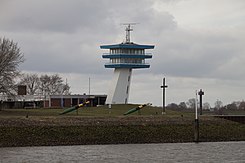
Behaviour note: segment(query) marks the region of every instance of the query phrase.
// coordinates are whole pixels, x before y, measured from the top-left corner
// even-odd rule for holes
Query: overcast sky
[[[120,43],[125,40],[125,27],[121,23],[135,22],[139,23],[134,28],[131,39],[134,43],[155,45],[155,49],[148,51],[153,54],[153,58],[146,61],[151,64],[151,68],[134,70],[131,86],[129,103],[146,103],[151,102],[155,105],[162,105],[161,86],[162,80],[165,76],[168,87],[166,92],[167,96],[167,103],[179,103],[195,97],[195,90],[203,89],[205,93],[203,101],[208,102],[213,106],[215,101],[219,98],[224,104],[244,100],[245,82],[245,0],[140,0],[126,0],[122,1],[112,0],[0,0],[0,36],[14,40],[19,46],[24,54],[26,61],[19,67],[22,71],[30,73],[58,73],[70,83],[72,93],[77,94],[88,93],[88,80],[91,79],[91,94],[106,94],[113,74],[113,69],[105,69],[103,64],[109,61],[100,56],[107,51],[99,49],[99,45]]]

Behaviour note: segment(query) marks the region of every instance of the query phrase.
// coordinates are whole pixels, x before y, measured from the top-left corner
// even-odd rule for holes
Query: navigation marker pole
[[[195,125],[194,123],[195,128],[194,131],[195,129],[194,134],[194,142],[198,143],[199,141],[199,122],[197,110],[197,89],[196,91],[195,106],[195,123],[194,121]]]
[[[198,93],[200,101],[200,115],[202,115],[202,97],[204,94],[204,93],[201,88],[200,91]]]
[[[165,85],[165,78],[163,78],[163,85],[161,87],[163,90],[163,96],[162,94],[163,100],[162,112],[162,116],[164,114],[166,114],[165,101],[165,89],[169,86]]]

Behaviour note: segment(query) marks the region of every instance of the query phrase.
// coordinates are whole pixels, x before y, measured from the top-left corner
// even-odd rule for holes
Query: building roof
[[[105,45],[101,45],[100,48],[103,49],[153,49],[154,47],[154,45],[141,45],[133,43],[121,43],[121,44]]]

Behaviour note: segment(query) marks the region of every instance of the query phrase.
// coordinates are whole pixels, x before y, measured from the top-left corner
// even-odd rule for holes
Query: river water
[[[219,142],[197,143],[199,144],[191,143],[175,143],[153,144],[133,144],[111,145],[88,145],[66,146],[58,146],[36,147],[14,147],[0,148],[0,157],[1,163],[9,162],[13,163],[18,162],[22,162],[26,163],[33,162],[60,162],[58,163],[67,162],[76,162],[74,163],[83,162],[99,162],[99,163],[103,162],[107,163],[114,162],[119,162],[125,163],[130,162],[165,162],[169,163],[174,162],[214,162],[221,163],[228,162],[245,163],[245,140],[240,142]]]

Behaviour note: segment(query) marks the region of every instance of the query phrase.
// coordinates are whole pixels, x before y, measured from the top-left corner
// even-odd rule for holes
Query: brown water
[[[1,163],[12,162],[10,163],[21,162],[29,163],[36,162],[76,162],[74,163],[83,162],[110,162],[120,162],[124,163],[131,162],[178,162],[213,162],[222,163],[226,162],[239,163],[245,163],[245,141],[240,142],[218,142],[200,143],[196,144],[194,143],[176,143],[154,144],[134,144],[112,145],[90,145],[68,146],[59,146],[37,147],[24,147],[4,148],[0,148],[0,157]]]

